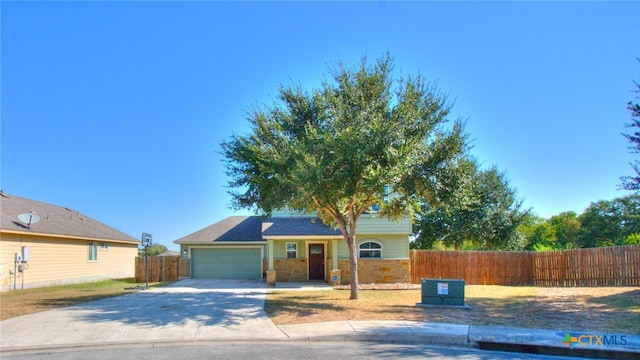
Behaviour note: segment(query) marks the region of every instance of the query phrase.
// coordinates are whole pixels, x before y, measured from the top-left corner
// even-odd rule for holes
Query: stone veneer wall
[[[410,259],[368,259],[364,260],[360,259],[358,263],[358,277],[359,283],[410,283]],[[349,260],[339,260],[339,268],[341,271],[341,284],[349,284],[350,280],[350,273]]]
[[[276,272],[276,281],[288,282],[292,282],[307,281],[307,263],[306,259],[274,259],[274,268]]]

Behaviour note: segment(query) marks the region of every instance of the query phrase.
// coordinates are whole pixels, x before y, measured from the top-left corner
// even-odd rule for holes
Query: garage
[[[222,248],[191,248],[191,277],[195,279],[258,279],[262,278],[262,248],[258,247],[226,247]]]

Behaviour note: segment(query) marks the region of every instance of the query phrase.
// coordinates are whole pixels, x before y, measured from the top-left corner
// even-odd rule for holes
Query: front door
[[[309,244],[309,280],[325,280],[324,261],[324,244]]]

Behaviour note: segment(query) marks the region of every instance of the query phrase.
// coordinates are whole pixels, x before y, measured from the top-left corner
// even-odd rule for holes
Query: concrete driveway
[[[64,308],[13,318],[0,322],[0,345],[2,349],[35,347],[39,346],[118,343],[137,343],[147,341],[159,342],[166,341],[187,341],[226,338],[231,339],[250,338],[261,339],[286,338],[285,334],[267,317],[263,309],[266,293],[266,284],[258,281],[231,281],[186,279],[167,287],[150,289]]]

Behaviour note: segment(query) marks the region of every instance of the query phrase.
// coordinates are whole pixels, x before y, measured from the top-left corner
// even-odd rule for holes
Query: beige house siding
[[[306,258],[305,249],[305,241],[303,240],[291,239],[293,240],[284,240],[274,241],[274,254],[273,252],[274,259],[287,259],[286,246],[287,243],[297,243],[297,253],[296,258],[304,259]],[[265,258],[269,258],[267,252],[265,252]]]
[[[133,277],[135,272],[135,258],[137,254],[137,244],[95,239],[72,239],[60,237],[49,237],[45,235],[35,235],[3,233],[0,237],[0,268],[2,272],[2,282],[3,290],[9,289],[9,281],[13,289],[13,275],[8,274],[9,270],[13,271],[15,262],[15,252],[21,252],[22,246],[28,246],[30,250],[30,256],[26,270],[17,277],[17,288],[21,288],[24,280],[24,288],[89,281],[113,278],[122,278]],[[89,260],[89,242],[97,242],[97,258],[94,262]],[[103,244],[107,244],[108,249],[103,248]]]
[[[380,217],[380,215],[375,213],[366,213],[361,215],[357,222],[356,234],[404,234],[408,235],[412,233],[412,221],[409,217],[398,220],[391,220],[385,217]],[[271,217],[304,217],[309,216],[299,213],[293,213],[287,210],[279,210],[272,213]]]
[[[364,235],[356,234],[356,248],[362,243],[371,241],[379,243],[382,245],[382,258],[387,259],[408,259],[410,250],[409,245],[409,239],[408,235]],[[349,259],[349,254],[347,244],[343,239],[338,242],[338,259]]]
[[[363,214],[359,219],[356,226],[356,234],[360,236],[371,234],[406,234],[407,236],[412,233],[412,223],[410,218],[405,218],[397,221],[391,220],[385,217],[381,217],[376,214]]]

